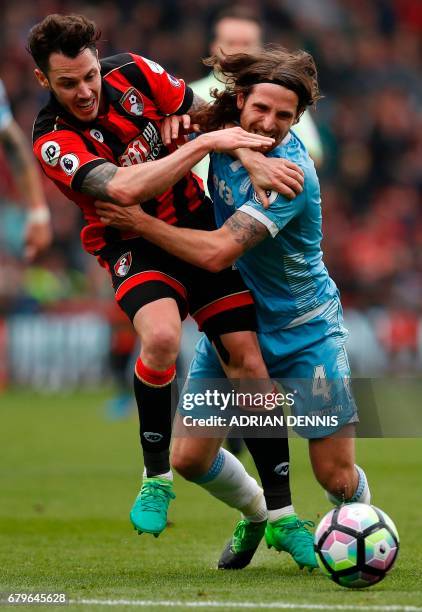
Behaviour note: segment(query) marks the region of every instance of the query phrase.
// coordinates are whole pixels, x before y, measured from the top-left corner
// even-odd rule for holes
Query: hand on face
[[[248,148],[260,151],[274,146],[274,140],[271,138],[257,134],[250,133],[239,127],[232,127],[224,129],[210,132],[199,137],[202,138],[206,138],[209,142],[211,150],[218,152],[229,153],[234,150],[240,148]]]

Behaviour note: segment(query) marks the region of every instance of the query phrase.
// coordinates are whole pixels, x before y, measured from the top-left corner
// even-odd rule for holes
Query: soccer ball
[[[349,503],[332,510],[325,515],[316,529],[314,541],[317,560],[324,573],[341,586],[352,588],[362,588],[370,586],[382,580],[395,562],[399,548],[399,536],[396,528],[389,516],[375,506],[358,503]]]

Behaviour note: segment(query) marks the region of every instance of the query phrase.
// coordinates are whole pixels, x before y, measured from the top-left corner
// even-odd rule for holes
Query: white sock
[[[222,501],[229,506],[240,510],[247,519],[253,521],[263,521],[266,517],[266,508],[262,490],[258,485],[255,479],[250,476],[246,471],[242,463],[233,455],[225,449],[220,449],[211,467],[208,472],[194,481],[216,498]]]
[[[173,481],[173,474],[171,470],[168,471],[168,472],[161,474],[155,475],[154,478],[159,478],[166,479],[172,481]],[[143,473],[143,478],[147,478],[146,468],[144,468]]]
[[[347,502],[357,502],[366,504],[370,504],[371,500],[370,490],[365,472],[362,468],[355,464],[355,467],[358,474],[358,484],[355,492],[351,499]]]
[[[364,470],[355,464],[355,468],[357,472],[358,476],[358,482],[357,487],[353,495],[350,499],[345,500],[341,499],[327,491],[326,490],[326,495],[329,501],[333,504],[338,506],[345,502],[350,503],[354,503],[354,502],[367,504],[371,504],[371,498],[370,491],[367,479]]]
[[[260,489],[259,492],[251,502],[247,506],[242,509],[242,516],[250,522],[264,522],[267,518],[267,510],[265,498],[262,489]]]
[[[268,521],[270,522],[274,522],[278,520],[287,516],[294,515],[296,514],[295,511],[293,504],[285,507],[273,510],[268,510]]]
[[[251,523],[262,523],[262,521],[266,521],[268,513],[267,510],[267,503],[266,503],[263,490],[260,488],[258,494],[254,498],[247,506],[242,509],[242,517],[246,519]]]

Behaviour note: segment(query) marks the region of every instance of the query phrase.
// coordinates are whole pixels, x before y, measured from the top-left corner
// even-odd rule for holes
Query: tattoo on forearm
[[[113,164],[107,162],[89,171],[82,183],[81,190],[83,193],[94,197],[101,200],[115,202],[110,196],[108,192],[108,185],[116,173],[118,168]]]
[[[243,245],[245,251],[255,246],[256,245],[268,236],[268,231],[264,224],[258,221],[252,217],[240,211],[238,211],[226,221],[225,226],[229,228],[233,235],[236,242]]]

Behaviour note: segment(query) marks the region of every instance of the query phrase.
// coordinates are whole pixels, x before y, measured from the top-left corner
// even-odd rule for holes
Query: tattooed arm
[[[107,200],[115,203],[119,203],[118,199],[112,197],[110,183],[115,176],[119,168],[115,165],[109,162],[100,165],[88,172],[82,183],[81,189],[84,194],[92,196],[99,200]]]
[[[249,133],[238,127],[204,134],[167,156],[161,159],[127,167],[118,167],[108,162],[97,166],[88,172],[82,183],[81,191],[100,200],[108,201],[127,206],[146,201],[162,193],[178,181],[203,157],[211,151],[225,152],[240,147],[260,148],[264,146],[271,146],[274,140],[260,135]]]
[[[236,258],[255,246],[269,235],[266,226],[262,223],[258,221],[253,217],[243,212],[238,210],[225,222],[221,229],[225,229],[230,231],[231,237],[239,247],[240,250]]]
[[[237,210],[220,229],[212,231],[206,231],[181,228],[169,225],[164,222],[145,214],[139,206],[123,208],[111,204],[99,202],[97,206],[97,211],[102,222],[120,229],[131,229],[175,256],[199,267],[216,272],[229,266],[233,263],[245,252],[250,249],[269,236],[266,226],[249,215]]]

